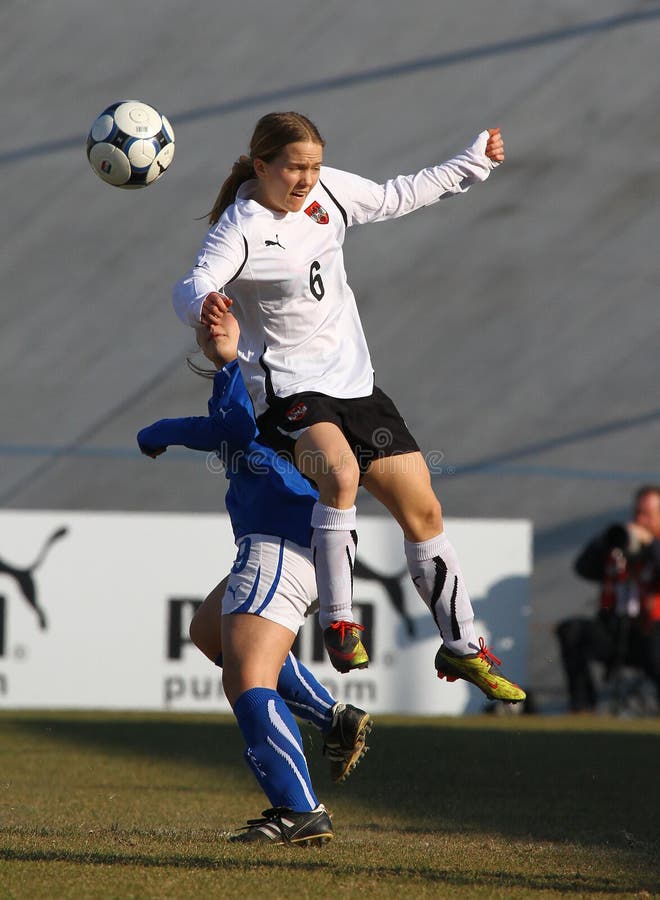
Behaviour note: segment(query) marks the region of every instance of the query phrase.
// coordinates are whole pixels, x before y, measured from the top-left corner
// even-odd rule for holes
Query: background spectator
[[[623,665],[641,669],[654,683],[660,698],[660,485],[645,485],[635,493],[632,520],[626,523],[614,523],[587,544],[576,559],[574,569],[580,577],[600,583],[599,608],[595,618],[575,617],[560,622],[556,630],[561,648],[562,659],[569,692],[570,708],[575,712],[592,710],[596,707],[597,696],[590,665],[594,661],[605,664],[607,679]]]

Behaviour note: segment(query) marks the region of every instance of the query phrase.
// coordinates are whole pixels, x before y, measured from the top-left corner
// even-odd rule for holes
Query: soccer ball
[[[88,159],[93,170],[102,180],[111,185],[123,188],[139,188],[147,186],[158,180],[171,164],[174,156],[175,143],[173,130],[167,118],[150,106],[140,101],[128,100],[114,103],[105,109],[94,121],[87,137],[86,150]]]

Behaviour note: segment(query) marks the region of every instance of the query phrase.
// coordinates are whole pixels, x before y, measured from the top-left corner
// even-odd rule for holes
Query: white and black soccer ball
[[[95,120],[88,134],[86,146],[87,157],[94,172],[104,181],[113,186],[130,189],[148,186],[160,178],[171,164],[174,156],[175,141],[173,129],[167,118],[152,107],[140,101],[126,100],[114,103],[105,109]]]

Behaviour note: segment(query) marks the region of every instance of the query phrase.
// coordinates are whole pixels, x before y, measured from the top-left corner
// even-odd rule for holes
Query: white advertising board
[[[227,515],[103,513],[15,511],[0,511],[0,708],[120,709],[133,710],[230,711],[222,690],[221,672],[188,641],[188,625],[195,608],[232,566],[235,549]],[[317,618],[309,619],[298,638],[297,651],[302,660],[338,699],[368,708],[372,713],[457,714],[483,709],[484,696],[470,684],[438,680],[432,663],[441,639],[429,613],[407,575],[401,532],[389,517],[361,517],[354,593],[356,610],[370,636],[370,668],[340,676],[324,658]],[[504,662],[507,674],[524,686],[527,678],[527,623],[531,566],[531,525],[525,520],[447,520],[446,529],[458,552],[475,611],[477,631]]]

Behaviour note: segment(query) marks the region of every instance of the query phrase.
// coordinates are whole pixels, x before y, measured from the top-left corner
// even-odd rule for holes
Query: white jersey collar
[[[279,213],[269,209],[251,198],[258,184],[258,179],[249,179],[241,184],[237,191],[235,202],[244,215],[266,215],[270,218],[279,221],[296,219],[300,216],[302,211],[296,212]]]

